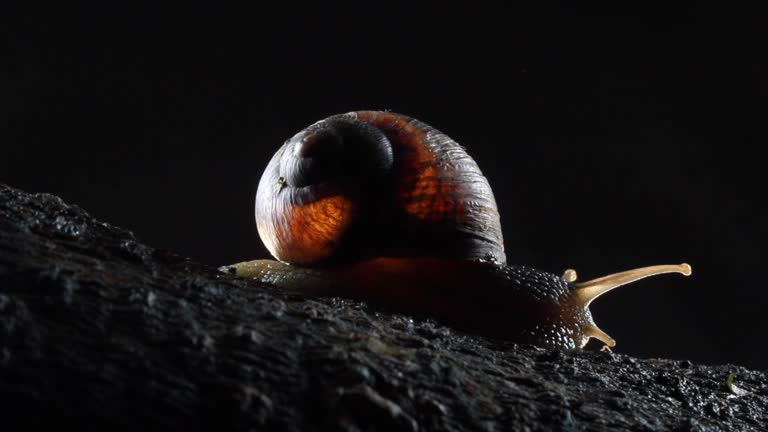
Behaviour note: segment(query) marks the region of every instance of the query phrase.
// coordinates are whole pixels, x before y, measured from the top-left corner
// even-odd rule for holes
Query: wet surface
[[[479,431],[511,430],[764,431],[768,424],[768,374],[735,366],[699,366],[687,361],[636,358],[605,352],[566,352],[502,343],[460,333],[433,322],[380,312],[354,300],[306,297],[241,280],[167,251],[143,245],[132,233],[91,218],[85,211],[46,194],[30,194],[0,185],[0,411],[5,431],[53,424],[119,429],[224,429],[310,431],[314,430]]]

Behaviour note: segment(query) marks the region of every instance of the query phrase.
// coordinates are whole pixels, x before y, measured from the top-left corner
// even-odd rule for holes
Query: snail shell
[[[502,263],[506,261],[498,211],[491,188],[475,162],[460,145],[439,131],[415,119],[388,112],[361,111],[334,116],[316,123],[292,137],[275,154],[260,181],[256,199],[257,230],[269,251],[280,261],[300,265],[313,265],[377,256],[421,256],[472,259],[491,258]]]
[[[359,111],[330,117],[306,128],[284,143],[269,163],[259,183],[255,207],[258,232],[269,251],[280,261],[255,260],[224,267],[227,271],[285,288],[314,294],[350,297],[409,314],[429,316],[460,329],[495,338],[559,348],[581,348],[593,337],[612,347],[616,342],[596,326],[588,307],[595,298],[617,287],[650,276],[672,272],[690,275],[692,270],[688,264],[652,266],[625,271],[578,284],[575,270],[566,270],[562,276],[517,265],[507,265],[498,211],[490,185],[466,150],[444,134],[417,120],[391,112]]]

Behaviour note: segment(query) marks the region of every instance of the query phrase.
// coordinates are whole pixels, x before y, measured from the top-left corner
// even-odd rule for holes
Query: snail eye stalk
[[[585,282],[575,284],[574,296],[577,302],[587,308],[593,300],[606,293],[616,288],[636,281],[648,277],[668,273],[679,273],[689,277],[692,272],[691,266],[685,263],[677,265],[661,265],[645,267],[626,271],[605,276]],[[573,272],[573,281],[575,281],[575,272]],[[568,271],[562,276],[565,278]]]

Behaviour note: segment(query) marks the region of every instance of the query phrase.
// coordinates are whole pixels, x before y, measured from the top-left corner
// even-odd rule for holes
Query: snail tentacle
[[[585,282],[575,284],[574,297],[577,301],[587,307],[595,299],[609,291],[621,286],[652,276],[668,273],[679,273],[685,276],[690,276],[692,272],[691,266],[686,263],[676,265],[661,265],[639,268],[605,276]]]
[[[604,343],[607,347],[613,347],[616,345],[616,341],[607,334],[593,323],[587,323],[584,327],[583,331],[585,336],[597,339]]]

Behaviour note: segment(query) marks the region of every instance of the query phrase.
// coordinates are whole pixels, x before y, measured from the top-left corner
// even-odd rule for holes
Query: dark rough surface
[[[47,425],[140,430],[150,428],[267,430],[514,431],[587,430],[677,431],[766,430],[768,418],[768,374],[733,366],[698,366],[686,361],[642,360],[611,353],[547,351],[533,347],[504,344],[455,332],[432,322],[378,312],[362,304],[345,300],[308,298],[237,279],[174,254],[143,245],[131,233],[96,220],[79,208],[50,195],[27,193],[0,185],[0,419],[3,431]],[[736,373],[735,384],[750,393],[737,397],[725,384],[730,372]]]

